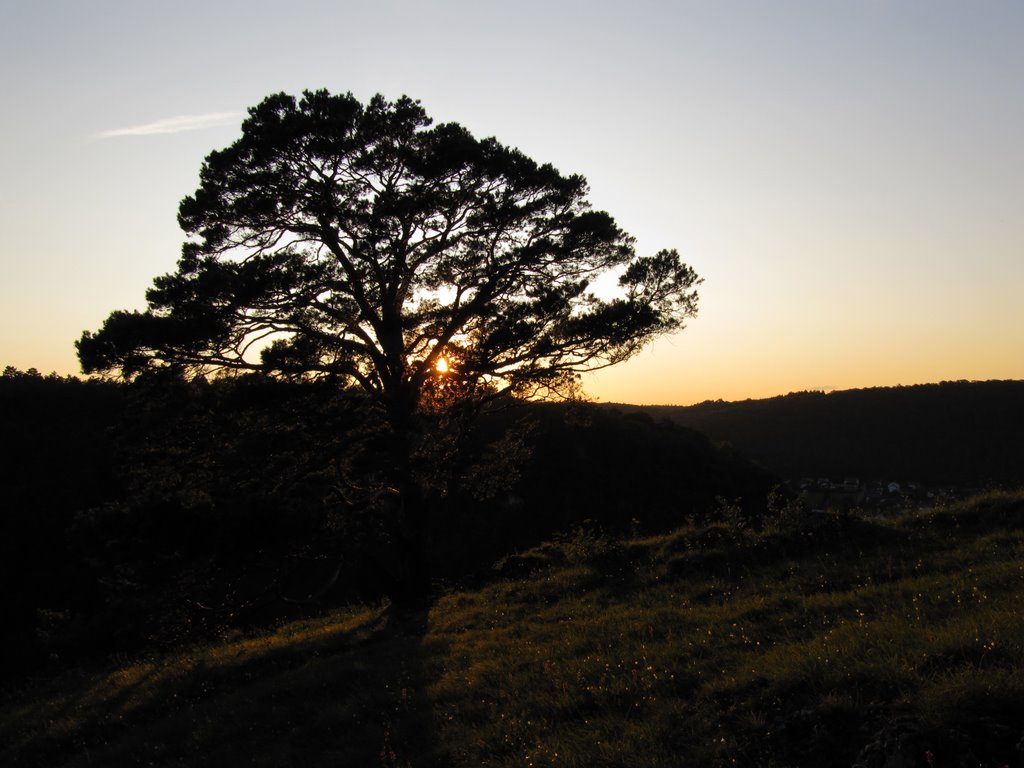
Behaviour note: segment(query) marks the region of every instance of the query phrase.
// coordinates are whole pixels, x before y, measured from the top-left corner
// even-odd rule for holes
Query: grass
[[[511,559],[501,577],[478,589],[449,592],[419,615],[394,616],[383,606],[357,606],[260,635],[238,637],[153,658],[113,661],[105,669],[69,670],[6,692],[0,702],[0,765],[184,765],[485,766],[748,766],[1021,765],[1024,699],[1024,492],[990,494],[957,505],[880,521],[831,518],[792,520],[758,530],[735,521],[686,526],[666,536],[614,541],[586,532]]]

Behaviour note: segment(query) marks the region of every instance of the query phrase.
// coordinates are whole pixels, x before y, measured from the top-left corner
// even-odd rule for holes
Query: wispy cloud
[[[183,115],[165,118],[148,123],[104,131],[98,134],[98,138],[107,138],[125,136],[142,136],[170,134],[199,130],[220,126],[236,121],[244,113],[238,112],[217,112],[198,115]]]

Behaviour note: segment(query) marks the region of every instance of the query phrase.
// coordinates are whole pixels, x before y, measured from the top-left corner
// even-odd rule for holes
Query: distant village
[[[807,477],[787,482],[790,488],[812,512],[851,512],[858,511],[871,514],[887,514],[915,508],[931,507],[968,497],[978,492],[979,488],[929,487],[915,481],[897,480],[878,480],[864,481],[855,477],[847,477],[840,481],[828,478],[812,478]]]

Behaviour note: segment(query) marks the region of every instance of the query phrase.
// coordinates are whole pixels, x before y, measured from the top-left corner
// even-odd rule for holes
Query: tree
[[[351,95],[334,95],[322,90],[295,97],[277,93],[250,110],[237,142],[208,156],[201,169],[199,189],[180,203],[179,222],[187,237],[176,272],[155,279],[145,312],[113,312],[95,335],[86,331],[76,345],[84,372],[117,371],[127,379],[147,369],[171,367],[191,377],[238,369],[299,378],[331,377],[362,390],[383,416],[391,436],[389,481],[402,510],[406,590],[422,589],[426,576],[422,539],[426,508],[414,458],[425,412],[452,410],[504,396],[563,396],[576,390],[580,374],[624,361],[654,337],[680,329],[697,310],[697,276],[672,249],[638,258],[632,240],[608,214],[590,209],[585,178],[541,165],[492,138],[478,140],[457,123],[433,124],[418,101],[403,97],[392,103],[377,95],[364,105]],[[602,299],[591,290],[596,277],[618,275],[617,295]]]

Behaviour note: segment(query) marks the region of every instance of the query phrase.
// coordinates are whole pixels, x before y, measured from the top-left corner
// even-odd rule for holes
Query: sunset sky
[[[654,344],[635,360],[586,381],[588,393],[603,401],[687,404],[707,399],[761,397],[801,390],[921,383],[953,379],[1024,379],[1024,2],[828,2],[585,2],[244,1],[108,2],[0,0],[0,74],[5,102],[0,123],[0,365],[77,374],[73,343],[85,329],[96,330],[112,310],[141,308],[152,277],[175,269],[182,237],[175,221],[178,201],[195,190],[202,158],[236,139],[246,109],[273,92],[312,89],[418,98],[436,121],[455,121],[590,181],[594,206],[609,211],[645,253],[675,247],[703,278],[700,313],[683,333]]]

